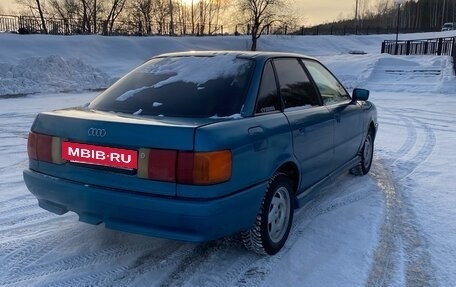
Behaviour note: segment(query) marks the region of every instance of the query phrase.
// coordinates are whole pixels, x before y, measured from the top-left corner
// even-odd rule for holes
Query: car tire
[[[254,224],[251,229],[241,233],[244,246],[249,250],[262,255],[273,255],[280,251],[287,239],[291,228],[294,212],[293,185],[289,177],[283,173],[276,173],[270,180],[264,197]]]
[[[356,166],[350,170],[350,173],[361,176],[367,174],[370,170],[372,163],[373,159],[374,145],[374,138],[372,130],[369,130],[369,131],[364,142],[363,147],[361,151],[361,162]]]

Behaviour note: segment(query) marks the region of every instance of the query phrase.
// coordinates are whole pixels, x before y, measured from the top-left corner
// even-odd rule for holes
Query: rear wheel
[[[251,229],[242,233],[242,239],[246,248],[259,254],[267,254],[272,255],[277,253],[283,246],[287,240],[292,223],[293,215],[293,192],[292,183],[289,177],[285,174],[281,173],[277,173],[270,181],[254,225]]]
[[[368,134],[363,145],[363,147],[361,153],[361,161],[359,165],[351,169],[350,172],[355,175],[363,175],[367,174],[370,170],[372,164],[374,147],[374,139],[372,130],[369,130]]]

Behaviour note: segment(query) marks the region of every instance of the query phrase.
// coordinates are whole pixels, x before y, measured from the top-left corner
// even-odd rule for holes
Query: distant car
[[[369,91],[355,88],[352,98],[339,81],[318,60],[297,54],[256,52],[188,52],[162,55],[153,58],[128,74],[93,100],[88,106],[40,113],[35,120],[28,138],[29,169],[24,171],[24,180],[29,190],[36,196],[41,207],[57,214],[75,211],[81,221],[93,224],[104,223],[107,228],[158,237],[195,242],[208,241],[241,232],[243,242],[247,248],[261,254],[274,254],[280,250],[288,237],[295,209],[301,208],[324,183],[349,170],[355,175],[363,175],[369,172],[372,162],[374,141],[377,130],[376,107],[368,101]]]
[[[456,30],[456,23],[454,22],[447,22],[449,23],[445,23],[442,27],[441,31],[447,31]]]

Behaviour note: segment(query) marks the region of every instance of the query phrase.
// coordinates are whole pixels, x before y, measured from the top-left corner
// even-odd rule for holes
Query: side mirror
[[[357,88],[356,87],[353,91],[352,100],[353,102],[358,101],[367,101],[369,97],[369,93],[370,94],[369,90]]]

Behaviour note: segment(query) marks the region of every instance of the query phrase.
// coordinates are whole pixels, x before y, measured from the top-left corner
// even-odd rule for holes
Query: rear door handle
[[[249,135],[253,137],[254,141],[253,143],[254,151],[259,152],[257,151],[261,151],[267,149],[268,145],[268,143],[267,139],[264,134],[264,129],[258,126],[254,127],[252,127],[248,129],[248,131]]]
[[[249,135],[253,136],[255,135],[259,135],[263,133],[264,132],[263,128],[256,126],[258,127],[253,127],[248,129],[248,131]]]

